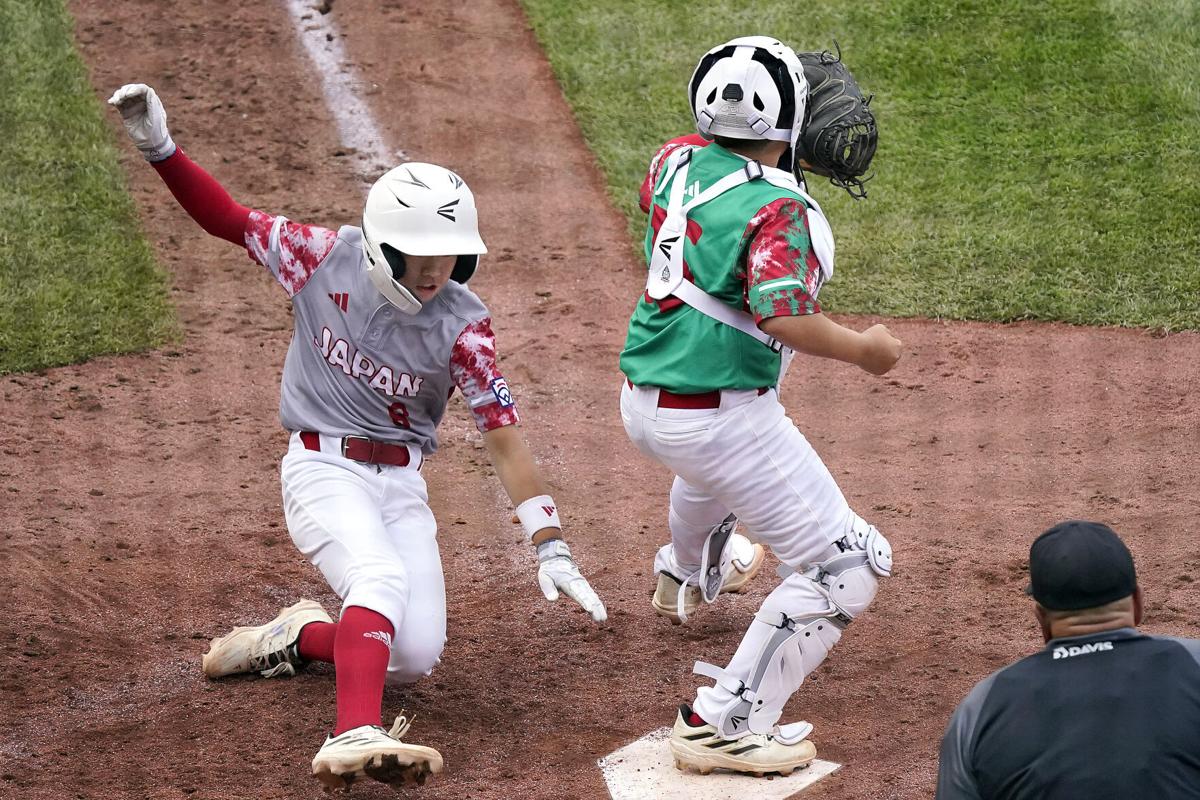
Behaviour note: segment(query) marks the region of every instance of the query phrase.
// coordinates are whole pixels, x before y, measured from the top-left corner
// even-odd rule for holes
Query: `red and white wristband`
[[[561,530],[561,524],[555,502],[550,495],[541,495],[528,499],[517,506],[515,511],[528,541],[539,531],[548,527]]]

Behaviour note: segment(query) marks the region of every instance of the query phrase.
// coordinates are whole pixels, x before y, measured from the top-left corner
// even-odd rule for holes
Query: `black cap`
[[[1114,531],[1104,524],[1080,520],[1070,520],[1058,524],[1041,534],[1031,545],[1029,560],[1030,584],[1026,591],[1043,607],[1052,610],[1077,610],[1098,607],[1133,594],[1138,586],[1131,553]]]

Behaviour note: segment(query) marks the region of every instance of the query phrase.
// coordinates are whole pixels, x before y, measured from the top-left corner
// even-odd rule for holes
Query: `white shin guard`
[[[731,537],[737,525],[737,517],[730,513],[723,521],[711,530],[705,542],[703,551],[699,586],[704,603],[712,603],[719,594],[725,578],[732,569],[732,556]]]
[[[712,721],[723,738],[737,738],[751,733],[775,735],[790,738],[807,736],[794,725],[778,728],[776,724],[788,699],[801,685],[805,677],[817,668],[840,638],[845,627],[868,607],[877,591],[878,577],[891,575],[891,549],[883,535],[855,514],[850,532],[835,545],[842,551],[792,579],[811,581],[828,602],[826,610],[801,616],[759,611],[751,625],[770,626],[748,677],[743,680],[714,665],[697,661],[693,672],[710,678],[734,696],[719,713],[718,719]]]
[[[654,568],[656,572],[665,572],[675,577],[680,583],[676,605],[681,622],[686,622],[688,618],[684,598],[688,585],[694,585],[699,588],[703,602],[710,604],[716,600],[727,576],[734,570],[733,561],[735,555],[734,535],[738,522],[736,515],[731,514],[710,530],[703,545],[702,562],[699,568],[690,568],[679,564],[675,558],[673,545],[667,545],[660,549],[656,555]]]

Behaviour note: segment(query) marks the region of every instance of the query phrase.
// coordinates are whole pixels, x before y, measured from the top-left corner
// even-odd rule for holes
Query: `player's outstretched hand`
[[[147,161],[154,162],[161,161],[174,154],[176,147],[169,134],[165,109],[154,90],[145,84],[125,84],[109,98],[108,103],[116,107],[120,113],[128,135]]]
[[[572,558],[566,543],[560,539],[554,539],[541,543],[537,548],[539,562],[538,582],[543,593],[547,600],[554,601],[558,599],[560,591],[575,601],[597,622],[604,622],[607,618],[606,608],[586,579],[582,576],[577,565]]]
[[[893,368],[900,358],[902,353],[902,342],[893,336],[884,324],[876,324],[864,331],[865,345],[859,366],[866,371],[875,375],[883,375]]]

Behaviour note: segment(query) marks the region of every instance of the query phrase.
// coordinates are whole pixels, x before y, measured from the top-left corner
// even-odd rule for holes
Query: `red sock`
[[[384,616],[365,608],[352,606],[345,609],[337,625],[334,647],[337,699],[337,722],[334,735],[362,725],[380,725],[382,697],[387,666],[390,658],[393,626]]]
[[[337,629],[337,623],[312,622],[304,626],[301,630],[297,645],[297,650],[301,658],[307,661],[317,661],[327,663],[334,663],[334,646]]]

